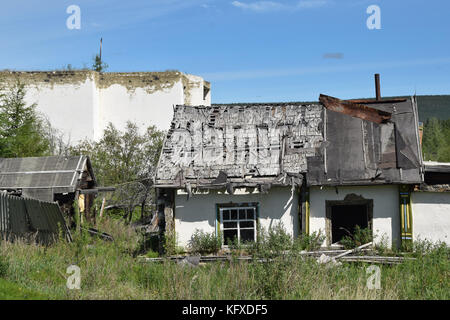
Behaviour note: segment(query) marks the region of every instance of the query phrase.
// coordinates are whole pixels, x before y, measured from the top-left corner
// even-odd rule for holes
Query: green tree
[[[447,120],[443,120],[435,118],[431,118],[426,121],[424,125],[423,144],[423,148],[424,160],[428,160],[446,162],[450,162],[450,119]]]
[[[49,154],[51,148],[48,133],[48,126],[44,119],[37,113],[35,104],[27,106],[24,99],[26,93],[24,84],[17,82],[8,90],[0,90],[0,127],[0,157],[18,157],[41,156]]]
[[[153,199],[152,188],[152,177],[154,173],[162,146],[164,132],[158,130],[153,126],[148,127],[144,133],[141,133],[138,126],[131,122],[127,122],[124,132],[119,130],[113,126],[110,122],[104,132],[103,137],[97,142],[86,140],[71,149],[71,154],[84,154],[89,155],[96,174],[97,180],[100,185],[107,186],[115,186],[116,190],[113,198],[110,202],[115,206],[124,210],[124,218],[131,221],[133,212],[137,207],[141,207],[141,218],[145,216],[145,207],[152,203]]]
[[[94,71],[101,72],[105,71],[109,66],[107,65],[109,64],[104,63],[101,59],[100,55],[97,54],[93,59],[93,63],[92,68]]]

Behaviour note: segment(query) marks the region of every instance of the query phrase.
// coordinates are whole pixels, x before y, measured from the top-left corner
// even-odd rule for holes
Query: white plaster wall
[[[189,90],[184,93],[184,103],[190,105],[195,106],[199,106],[203,105],[206,106],[211,104],[210,92],[205,98],[204,95],[204,79],[198,76],[187,74],[185,75],[189,83]]]
[[[337,187],[338,194],[335,187],[323,187],[321,190],[320,187],[311,187],[310,192],[310,232],[318,232],[320,229],[325,235],[326,213],[326,200],[333,200],[335,201],[344,200],[345,196],[352,193],[365,198],[373,200],[373,228],[375,241],[381,241],[383,235],[386,240],[389,247],[391,244],[398,245],[400,242],[400,228],[399,205],[399,195],[398,186],[377,186]],[[322,243],[325,247],[326,242]]]
[[[37,110],[42,113],[49,119],[52,126],[63,133],[65,142],[76,143],[86,138],[97,140],[101,137],[106,127],[110,121],[119,129],[123,130],[128,120],[137,123],[143,130],[150,125],[154,125],[161,130],[167,130],[170,126],[173,115],[173,106],[178,104],[197,105],[204,105],[209,106],[211,102],[210,92],[204,100],[204,81],[202,77],[180,73],[179,78],[171,87],[149,92],[144,88],[138,87],[132,90],[121,84],[113,84],[107,87],[99,86],[96,72],[81,72],[81,76],[87,79],[80,82],[80,72],[76,72],[73,78],[68,74],[64,74],[64,82],[55,81],[54,75],[50,83],[35,78],[28,85],[29,75],[24,71],[22,79],[20,73],[12,75],[7,71],[2,75],[11,80],[16,76],[25,84],[26,92],[25,100],[27,104],[37,103]],[[118,75],[114,77],[126,77],[128,74]]]
[[[450,245],[450,193],[426,192],[413,192],[411,198],[412,206],[413,228],[413,240],[424,239],[434,242],[442,241]]]
[[[35,85],[25,86],[26,92],[25,100],[28,105],[35,103],[37,104],[37,110],[45,115],[49,120],[52,126],[62,132],[66,141],[76,142],[87,137],[92,139],[95,128],[93,114],[95,97],[96,99],[95,82],[88,77],[85,82],[81,84],[59,84],[47,85],[43,84],[38,86]]]
[[[101,100],[99,114],[99,121],[95,129],[94,139],[99,139],[109,122],[113,123],[118,129],[123,130],[128,120],[134,122],[144,129],[151,125],[155,125],[158,129],[167,130],[170,126],[173,116],[173,106],[179,104],[183,104],[183,86],[181,80],[175,83],[173,87],[154,92],[150,94],[143,88],[136,88],[134,92],[130,92],[123,86],[116,84],[112,85],[105,89],[100,89],[100,94]]]
[[[298,196],[297,192],[292,193],[290,187],[283,188],[272,188],[267,195],[256,192],[249,194],[243,189],[237,189],[234,195],[231,195],[211,190],[208,194],[195,194],[187,201],[187,194],[177,194],[175,198],[175,231],[177,234],[178,245],[186,247],[195,229],[201,229],[205,232],[214,232],[216,227],[216,204],[227,203],[231,202],[236,203],[259,202],[259,220],[260,224],[263,228],[268,229],[272,225],[282,222],[286,231],[290,233],[294,237],[298,235],[299,224],[298,205]]]

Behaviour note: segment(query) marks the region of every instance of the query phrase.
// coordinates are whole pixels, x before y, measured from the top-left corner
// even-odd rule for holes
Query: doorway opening
[[[373,210],[373,201],[361,198],[357,199],[338,201],[326,201],[327,219],[326,227],[327,235],[327,245],[338,243],[344,238],[342,237],[354,235],[356,226],[359,226],[360,229],[368,229],[372,230]]]

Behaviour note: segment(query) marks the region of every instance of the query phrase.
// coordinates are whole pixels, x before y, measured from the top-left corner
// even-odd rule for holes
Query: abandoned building
[[[59,71],[0,71],[0,89],[7,90],[19,81],[25,85],[26,94],[25,99],[28,106],[36,102],[36,109],[47,117],[52,126],[62,132],[64,142],[73,144],[85,139],[99,140],[108,124],[111,123],[120,130],[124,129],[127,121],[131,121],[143,128],[153,125],[162,130],[167,130],[172,118],[173,106],[178,104],[195,105],[211,105],[210,83],[198,76],[188,74],[177,71],[153,72],[99,72],[88,70],[63,70]]]
[[[248,104],[218,105],[199,107],[176,105],[172,123],[165,139],[155,178],[159,215],[166,230],[174,230],[177,236],[178,245],[186,247],[195,229],[223,234],[223,244],[236,237],[240,242],[256,240],[258,225],[266,229],[279,223],[295,238],[302,232],[309,234],[321,231],[326,237],[323,246],[332,246],[340,241],[344,235],[352,234],[356,225],[370,229],[376,241],[385,241],[389,247],[420,238],[449,243],[450,218],[449,165],[423,164],[417,105],[415,97],[345,101],[321,95],[318,103]]]
[[[91,209],[94,198],[99,191],[89,157],[81,155],[79,156],[59,156],[16,158],[0,158],[0,191],[3,191],[11,195],[34,199],[47,202],[57,202],[68,222],[68,226],[73,226],[75,210],[73,204],[77,198],[80,211],[83,212],[87,220],[95,217]]]

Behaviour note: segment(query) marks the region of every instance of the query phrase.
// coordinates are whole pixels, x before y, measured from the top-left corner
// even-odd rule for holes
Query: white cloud
[[[251,3],[245,3],[238,1],[233,1],[232,4],[233,6],[244,9],[244,10],[248,10],[260,12],[271,11],[283,9],[285,8],[285,5],[284,5],[280,3],[269,1],[259,1]]]
[[[324,0],[305,0],[303,1],[299,1],[297,4],[297,8],[308,8],[321,7],[326,5],[327,3],[328,5],[328,1]]]
[[[231,4],[236,7],[246,10],[257,12],[282,11],[280,10],[298,10],[312,8],[320,7],[324,6],[329,3],[329,0],[301,0],[293,4],[290,4],[278,2],[270,1],[258,1],[245,3],[240,1],[233,1]]]

